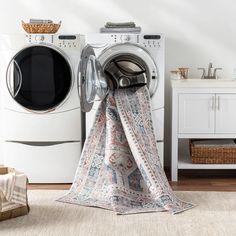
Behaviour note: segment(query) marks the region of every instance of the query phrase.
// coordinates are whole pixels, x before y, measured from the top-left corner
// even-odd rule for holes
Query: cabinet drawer
[[[215,99],[215,94],[180,94],[179,97],[178,101],[179,107],[179,113],[178,115],[179,125],[178,129],[179,133],[214,133],[214,121]]]
[[[68,140],[79,141],[81,140],[81,109],[76,109],[69,111],[60,113],[60,115],[56,114],[51,114],[49,113],[42,115],[31,113],[30,114],[17,112],[7,109],[3,109],[3,117],[2,124],[8,124],[6,125],[2,125],[2,136],[4,140],[9,140],[20,141],[24,140],[31,141],[68,141]],[[63,132],[64,129],[67,132]]]
[[[34,145],[22,143],[10,142],[6,142],[3,144],[4,152],[4,165],[6,166],[13,167],[19,170],[24,172],[28,177],[30,183],[71,183],[73,180],[80,156],[81,145],[80,142],[76,142],[62,143],[50,145],[41,145],[43,144]]]

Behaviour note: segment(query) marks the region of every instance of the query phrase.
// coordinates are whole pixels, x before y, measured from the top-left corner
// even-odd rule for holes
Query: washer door
[[[79,91],[81,107],[82,111],[87,112],[88,112],[92,109],[94,101],[104,99],[107,94],[108,91],[108,87],[104,72],[99,62],[96,58],[93,48],[89,45],[87,45],[83,50],[81,56],[81,58],[79,66],[78,82],[79,86]]]
[[[38,46],[32,46],[24,49],[15,55],[9,64],[7,71],[7,85],[10,93],[14,100],[26,109],[38,112],[46,112],[55,109],[58,105],[62,103],[67,96],[70,90],[72,82],[72,76],[71,67],[68,61],[60,52],[53,48],[46,46],[36,45]]]
[[[152,56],[149,51],[142,47],[136,44],[128,43],[124,43],[122,44],[116,44],[106,48],[99,56],[98,59],[102,66],[106,74],[107,74],[116,81],[116,84],[120,87],[118,88],[133,86],[140,86],[145,85],[149,88],[150,96],[153,96],[156,91],[158,87],[159,77],[158,69]]]

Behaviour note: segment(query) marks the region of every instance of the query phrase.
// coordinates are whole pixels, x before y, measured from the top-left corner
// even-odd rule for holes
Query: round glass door
[[[81,55],[81,59],[79,67],[79,78],[78,76],[79,82],[79,90],[81,106],[82,111],[87,112],[88,112],[92,109],[94,101],[98,101],[104,99],[107,94],[108,90],[108,87],[104,72],[103,71],[102,67],[96,58],[95,55],[93,48],[89,45],[87,45],[83,50]]]
[[[14,56],[9,65],[7,71],[7,84],[9,92],[16,102],[17,102],[22,106],[27,109],[35,111],[43,112],[51,110],[55,108],[64,101],[70,91],[72,80],[71,68],[69,63],[62,54],[55,49],[45,46],[32,46],[22,50]]]

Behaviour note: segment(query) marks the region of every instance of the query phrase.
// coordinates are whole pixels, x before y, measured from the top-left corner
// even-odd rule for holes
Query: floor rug
[[[178,197],[196,203],[198,206],[189,211],[184,212],[173,216],[167,212],[142,214],[122,215],[117,215],[110,211],[97,208],[79,206],[79,205],[62,204],[54,200],[67,192],[63,190],[30,190],[28,194],[31,211],[28,215],[5,221],[0,222],[0,236],[95,236],[188,236],[231,236],[235,235],[236,229],[236,192],[175,192]]]
[[[146,86],[134,88],[120,89],[110,92],[106,99],[103,101],[98,109],[94,125],[86,142],[81,156],[74,181],[69,193],[59,199],[59,201],[68,203],[99,207],[112,210],[119,214],[127,214],[157,211],[169,211],[174,214],[184,211],[193,207],[193,205],[177,198],[170,187],[160,162],[153,128],[150,104],[149,92]]]

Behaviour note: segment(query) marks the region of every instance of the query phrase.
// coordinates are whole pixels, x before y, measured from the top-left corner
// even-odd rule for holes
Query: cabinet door
[[[179,103],[178,101],[179,107],[179,133],[214,133],[214,129],[215,101],[215,94],[180,94],[179,97]]]
[[[216,94],[216,133],[226,133],[224,134],[236,133],[236,94]]]

